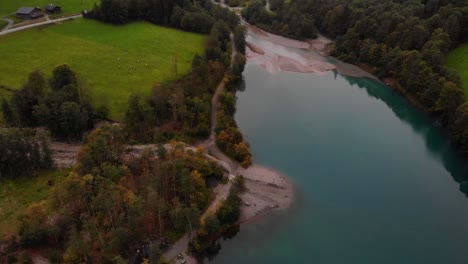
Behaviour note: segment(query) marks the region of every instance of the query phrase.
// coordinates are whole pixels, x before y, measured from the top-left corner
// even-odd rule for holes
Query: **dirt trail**
[[[56,23],[61,22],[78,18],[82,18],[82,15],[74,15],[76,16],[71,16],[57,19],[51,20],[47,20],[43,22],[36,23],[23,26],[20,26],[12,29],[8,29],[1,31],[0,32],[0,36],[6,35],[12,33],[23,30],[41,26]]]
[[[214,159],[222,166],[225,168],[229,175],[233,175],[237,170],[237,165],[228,157],[221,152],[217,147],[215,142],[216,140],[216,134],[215,130],[217,125],[217,113],[219,98],[220,94],[224,92],[226,84],[224,78],[218,86],[213,96],[212,101],[211,126],[211,132],[209,138],[198,145],[204,148],[209,154],[208,158]],[[224,185],[220,184],[214,191],[216,195],[215,198],[201,217],[201,222],[211,213],[215,212],[222,202],[228,195],[231,187],[231,182]],[[178,253],[184,253],[190,241],[189,234],[185,235],[170,248],[164,255],[167,260],[173,263],[178,263],[176,257]],[[236,53],[237,52],[234,43],[234,37],[231,32],[230,37],[232,48],[231,59],[231,63],[230,67],[232,67]],[[188,261],[191,261],[190,257]]]
[[[217,88],[213,96],[212,101],[211,126],[211,131],[210,135],[208,139],[199,144],[199,146],[203,147],[207,152],[216,158],[228,164],[230,168],[229,173],[235,175],[238,169],[239,165],[228,157],[223,153],[219,149],[216,145],[216,134],[215,130],[217,126],[217,111],[218,107],[219,97],[225,90],[226,84],[224,78]],[[232,33],[230,35],[232,52],[231,55],[231,63],[230,67],[232,68],[234,62],[234,58],[237,53],[234,42],[234,37]]]
[[[182,259],[180,260],[177,259],[177,256],[179,253],[183,255],[185,260],[186,260],[185,264],[196,264],[197,260],[193,257],[189,256],[185,253],[187,246],[189,243],[191,238],[192,238],[196,235],[195,231],[190,234],[186,234],[167,250],[164,254],[166,260],[170,261],[175,264],[182,263]]]
[[[271,9],[270,0],[266,0],[265,8],[268,12],[273,13]]]
[[[2,18],[0,20],[8,21],[7,22],[8,24],[2,29],[0,29],[0,31],[4,31],[9,29],[13,26],[14,22],[12,19]]]
[[[72,144],[60,142],[51,142],[50,145],[53,154],[54,166],[58,168],[68,168],[73,167],[76,163],[76,161],[79,149],[81,145],[79,144]]]

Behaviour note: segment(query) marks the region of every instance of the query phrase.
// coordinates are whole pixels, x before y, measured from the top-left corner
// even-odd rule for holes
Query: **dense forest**
[[[21,89],[14,91],[13,95],[10,101],[2,99],[2,108],[3,116],[7,124],[13,127],[33,127],[42,126],[47,127],[53,136],[58,139],[72,141],[77,140],[81,140],[84,133],[93,128],[95,123],[99,120],[106,120],[108,111],[105,107],[100,107],[96,110],[91,104],[90,96],[88,96],[86,86],[79,82],[79,79],[74,71],[66,64],[54,68],[51,79],[47,81],[42,73],[37,71],[33,72],[29,75],[28,79]]]
[[[15,128],[11,129],[0,128],[0,147],[1,151],[0,162],[0,180],[1,180],[7,177],[17,177],[27,175],[32,175],[40,169],[45,169],[49,168],[54,164],[51,155],[51,151],[49,147],[49,137],[47,133],[30,129],[19,129]]]
[[[214,4],[208,0],[191,1],[177,0],[102,0],[100,5],[95,5],[94,9],[84,14],[85,17],[92,18],[115,24],[124,24],[133,21],[147,21],[156,24],[169,26],[189,31],[200,33],[209,33],[215,23],[219,20],[226,22],[233,29],[239,22],[239,17],[234,13],[226,9]]]
[[[48,199],[30,205],[20,219],[20,226],[17,236],[4,237],[0,242],[3,254],[11,252],[5,259],[10,263],[31,263],[25,249],[46,249],[43,254],[53,263],[127,263],[131,259],[141,263],[145,260],[149,263],[159,263],[164,262],[162,251],[168,243],[173,243],[185,233],[196,231],[197,235],[191,246],[192,253],[201,254],[218,237],[219,233],[236,223],[240,215],[239,194],[245,190],[242,175],[236,179],[227,198],[218,210],[201,221],[201,216],[214,197],[208,182],[225,181],[223,169],[214,161],[208,159],[202,149],[187,148],[185,144],[175,141],[165,146],[161,144],[154,148],[147,148],[139,155],[130,154],[124,132],[119,125],[104,124],[90,133],[78,154],[78,163],[64,181],[57,185]],[[3,146],[11,138],[20,138],[31,150],[25,152],[29,158],[16,164],[26,164],[23,170],[32,166],[41,166],[45,168],[51,165],[50,153],[42,135],[35,135],[33,130],[24,130],[20,133],[16,130],[9,130],[8,134],[0,130],[0,139]],[[143,246],[148,248],[149,253],[145,255],[134,253]],[[37,145],[40,149],[37,157],[29,154],[37,151]],[[2,167],[2,171],[10,169]],[[24,252],[17,257],[18,252]]]
[[[433,115],[439,124],[447,128],[452,138],[464,152],[468,154],[468,104],[465,99],[459,75],[451,69],[445,66],[445,57],[449,51],[468,39],[468,3],[463,0],[429,0],[421,1],[363,0],[347,1],[337,0],[333,1],[323,0],[292,0],[288,5],[282,0],[271,0],[271,13],[264,8],[264,1],[259,0],[252,3],[244,10],[243,15],[247,21],[279,34],[300,39],[312,38],[319,32],[336,40],[336,48],[333,55],[352,63],[364,63],[370,65],[374,74],[383,79],[417,106]]]
[[[220,134],[226,131],[239,131],[233,117],[235,110],[235,93],[242,84],[241,74],[245,63],[245,31],[235,14],[208,1],[114,1],[102,0],[86,17],[117,24],[141,20],[200,33],[208,34],[204,54],[194,55],[191,73],[176,80],[153,85],[150,96],[132,95],[129,99],[128,109],[121,123],[108,124],[107,108],[95,106],[83,79],[66,64],[55,67],[48,81],[40,71],[32,72],[23,86],[14,92],[9,100],[2,100],[2,112],[7,127],[0,130],[0,144],[5,151],[0,158],[0,178],[24,175],[31,177],[41,170],[53,166],[52,153],[49,146],[49,140],[84,142],[78,154],[77,163],[65,180],[55,186],[48,199],[30,205],[20,220],[18,234],[0,238],[0,261],[29,263],[28,250],[40,250],[53,263],[127,263],[131,261],[153,263],[163,262],[162,250],[167,243],[173,243],[187,232],[196,231],[199,237],[192,250],[199,253],[207,246],[206,234],[212,238],[237,221],[239,214],[239,193],[244,189],[242,180],[236,181],[230,195],[215,214],[207,217],[206,221],[199,220],[214,196],[208,182],[225,181],[223,170],[201,150],[188,149],[180,140],[195,143],[207,138],[211,131],[211,101],[216,87],[222,82],[227,83],[227,91],[223,93],[219,109],[223,120],[230,120],[215,130]],[[246,167],[252,162],[248,144],[240,137],[222,139],[223,150]],[[130,154],[128,146],[135,143],[157,143],[157,148],[147,149],[138,155]],[[146,255],[134,253],[143,246],[149,249]],[[238,51],[232,59],[233,47]]]
[[[199,218],[212,198],[212,192],[206,183],[208,179],[222,179],[223,171],[215,162],[206,160],[204,152],[185,150],[185,145],[173,143],[170,149],[161,146],[155,151],[148,150],[138,157],[126,155],[125,139],[121,129],[114,125],[104,125],[89,134],[86,145],[81,148],[76,168],[61,184],[57,186],[49,199],[32,205],[27,209],[27,213],[22,217],[18,240],[13,238],[5,242],[6,246],[12,248],[26,248],[47,247],[47,255],[53,263],[123,263],[124,259],[129,259],[143,242],[156,241],[174,242],[182,233],[199,228]],[[154,243],[150,263],[158,263],[161,253],[158,243]]]
[[[189,245],[189,249],[194,255],[203,257],[204,254],[208,251],[216,250],[219,246],[216,242],[221,234],[226,233],[229,229],[234,228],[240,217],[241,212],[240,205],[242,201],[239,196],[242,193],[246,191],[245,180],[241,174],[235,179],[228,195],[226,199],[214,214],[208,214],[204,220],[203,223],[197,231],[196,236]]]

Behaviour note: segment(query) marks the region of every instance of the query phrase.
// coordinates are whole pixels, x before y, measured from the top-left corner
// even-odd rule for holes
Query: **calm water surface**
[[[370,80],[348,78],[330,73],[319,75],[281,72],[273,75],[256,65],[247,65],[245,72],[246,91],[238,93],[238,109],[236,120],[251,145],[255,161],[282,171],[291,177],[297,187],[297,198],[294,206],[286,211],[273,213],[253,223],[241,227],[239,232],[233,239],[221,241],[222,251],[208,263],[359,263],[464,264],[468,263],[468,199],[459,190],[459,184],[455,181],[467,173],[466,165],[450,145],[442,132],[435,128],[427,118],[382,84]]]

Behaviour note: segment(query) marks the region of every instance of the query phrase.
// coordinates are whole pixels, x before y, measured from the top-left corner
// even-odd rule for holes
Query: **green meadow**
[[[7,21],[1,20],[0,21],[0,30],[1,30],[9,23]]]
[[[468,44],[464,44],[449,53],[447,59],[447,65],[457,71],[461,77],[462,81],[462,84],[465,91],[465,98],[468,98]]]
[[[179,77],[190,72],[192,59],[196,53],[202,54],[206,36],[153,25],[148,23],[134,23],[122,26],[117,26],[86,19],[78,19],[58,25],[51,25],[18,32],[0,37],[0,57],[3,61],[0,65],[0,84],[15,89],[19,88],[29,73],[35,70],[40,70],[49,78],[53,68],[59,64],[68,63],[78,74],[88,88],[89,93],[95,106],[103,105],[108,106],[112,119],[121,119],[126,109],[128,98],[132,93],[149,94],[153,85],[168,80],[175,79],[177,71]]]
[[[95,2],[99,3],[101,0],[2,0],[0,3],[0,17],[11,14],[15,13],[18,8],[23,6],[38,7],[42,8],[51,3],[62,7],[62,14],[70,14],[79,13],[83,10],[87,9],[88,10],[93,8]]]
[[[20,223],[18,217],[33,203],[46,199],[52,190],[54,186],[61,182],[68,174],[70,170],[53,170],[40,172],[39,175],[34,177],[28,176],[10,179],[0,179],[0,237],[6,234],[13,234]]]

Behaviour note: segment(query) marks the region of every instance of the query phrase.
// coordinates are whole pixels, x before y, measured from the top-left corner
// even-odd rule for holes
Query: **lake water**
[[[459,185],[453,178],[460,179],[467,173],[467,166],[451,146],[443,133],[432,125],[431,121],[382,84],[375,81],[344,77],[331,72],[321,75],[282,72],[272,75],[257,65],[248,64],[244,73],[246,92],[239,92],[236,119],[251,147],[255,162],[280,170],[289,176],[297,187],[297,196],[293,207],[285,211],[274,212],[254,222],[240,227],[240,232],[232,239],[221,241],[222,251],[208,263],[296,263],[339,264],[346,263],[369,264],[383,263],[400,264],[468,264],[468,199],[459,189]]]

